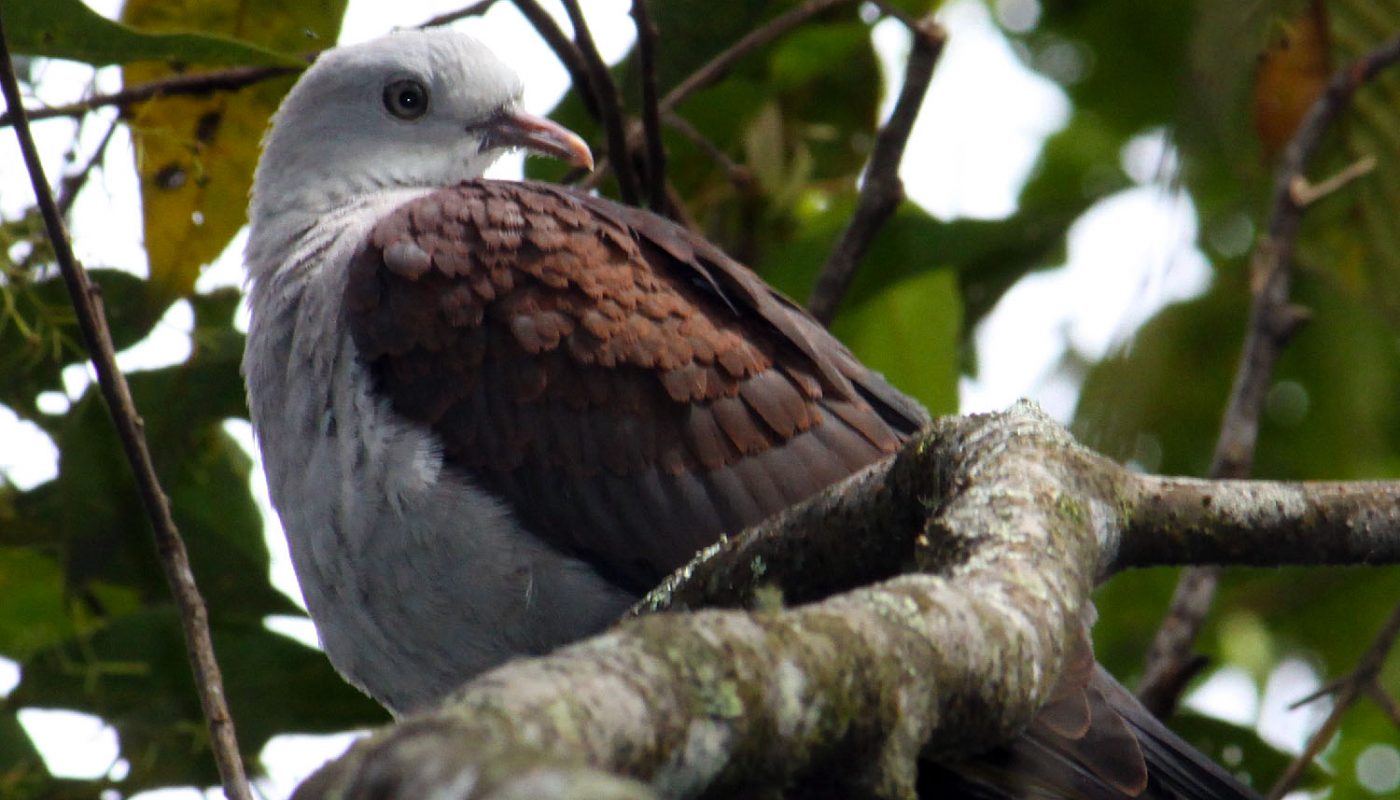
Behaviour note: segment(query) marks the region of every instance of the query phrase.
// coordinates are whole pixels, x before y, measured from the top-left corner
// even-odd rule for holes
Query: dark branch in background
[[[102,160],[119,124],[115,121],[110,123],[107,130],[99,144],[85,165],[75,173],[61,177],[59,195],[56,203],[60,216],[66,218],[79,192],[86,184],[92,172]]]
[[[637,32],[641,79],[642,122],[646,147],[646,198],[648,206],[653,211],[670,216],[670,205],[666,189],[666,155],[662,138],[657,79],[657,60],[656,51],[659,32],[649,13],[647,0],[633,0],[632,14]]]
[[[444,26],[465,18],[484,15],[499,0],[482,0],[460,9],[435,16],[419,24],[416,28],[423,29]]]
[[[608,152],[621,197],[626,204],[637,205],[641,196],[633,163],[627,144],[627,134],[620,97],[608,67],[600,55],[583,15],[578,0],[562,0],[574,30],[574,42],[583,59],[598,105],[608,144]]]
[[[72,300],[82,335],[98,376],[98,382],[132,471],[144,506],[152,524],[160,560],[180,613],[185,642],[210,734],[211,747],[228,797],[234,800],[253,800],[241,760],[231,717],[225,702],[220,671],[214,654],[206,610],[189,563],[188,554],[174,522],[168,500],[161,487],[143,434],[143,423],[136,410],[127,384],[115,361],[115,353],[98,294],[73,254],[59,209],[51,193],[26,118],[3,27],[0,20],[0,80],[49,239]]]
[[[751,190],[754,184],[754,176],[748,168],[732,160],[720,146],[712,141],[685,119],[672,110],[664,113],[664,123],[689,140],[723,170],[734,187],[742,193]]]
[[[1400,605],[1397,605],[1350,674],[1325,686],[1317,692],[1298,701],[1290,708],[1297,708],[1320,697],[1330,695],[1334,698],[1333,707],[1322,724],[1309,738],[1304,748],[1289,765],[1269,792],[1269,800],[1277,800],[1293,790],[1313,761],[1332,740],[1343,715],[1363,695],[1371,695],[1384,711],[1388,712],[1400,728],[1400,719],[1395,716],[1393,699],[1378,682],[1378,676],[1400,632]]]
[[[906,145],[946,41],[946,34],[930,16],[912,28],[913,40],[900,95],[888,120],[877,136],[860,190],[857,207],[841,237],[823,266],[807,304],[812,315],[825,324],[830,324],[858,266],[880,228],[896,210],[904,198],[904,188],[898,173]]]
[[[549,14],[536,0],[513,0],[514,4],[528,20],[554,52],[570,75],[572,84],[578,92],[587,112],[596,119],[601,119],[599,103],[590,79],[588,70],[582,54]]]
[[[300,68],[283,66],[254,66],[233,68],[190,75],[180,75],[136,85],[114,93],[97,95],[76,103],[26,111],[26,116],[31,121],[55,118],[77,118],[102,107],[115,106],[124,110],[128,106],[158,97],[205,94],[220,90],[235,90],[270,79],[298,72]],[[15,114],[12,108],[0,117],[0,127],[15,125]],[[307,55],[308,63],[315,58]]]
[[[741,59],[768,44],[804,23],[809,19],[831,8],[848,3],[854,0],[809,0],[804,4],[782,14],[746,35],[734,44],[703,65],[666,94],[659,103],[661,114],[672,110],[693,93],[718,81]]]
[[[1400,58],[1400,36],[1333,74],[1321,97],[1312,105],[1284,151],[1276,177],[1268,232],[1255,250],[1251,266],[1251,280],[1254,294],[1240,363],[1224,416],[1210,472],[1212,478],[1245,478],[1251,472],[1262,408],[1280,352],[1307,317],[1307,311],[1289,302],[1292,256],[1303,214],[1317,195],[1309,193],[1305,172],[1328,130],[1344,111],[1355,91]],[[1200,663],[1192,651],[1218,586],[1219,566],[1186,569],[1179,582],[1167,615],[1150,648],[1138,697],[1158,717],[1168,716]]]

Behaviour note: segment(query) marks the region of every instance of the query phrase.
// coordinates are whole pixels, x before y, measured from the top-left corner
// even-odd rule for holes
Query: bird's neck
[[[265,193],[255,191],[249,211],[250,233],[244,259],[249,283],[256,284],[297,269],[308,261],[311,254],[324,250],[332,242],[362,242],[373,224],[399,206],[434,190],[429,187],[386,187],[344,196],[322,193],[303,202],[272,202]]]

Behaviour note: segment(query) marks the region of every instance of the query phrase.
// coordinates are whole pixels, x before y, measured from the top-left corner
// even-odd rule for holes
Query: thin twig
[[[849,286],[855,271],[881,227],[895,211],[904,198],[903,185],[898,173],[904,151],[946,40],[946,32],[929,17],[917,24],[900,95],[889,118],[877,136],[859,194],[858,204],[850,222],[822,268],[808,302],[809,313],[825,324],[829,324]]]
[[[627,134],[620,97],[608,67],[597,48],[577,0],[562,0],[574,30],[574,42],[583,59],[598,105],[608,144],[608,150],[622,201],[636,206],[641,196],[633,164],[627,145]]]
[[[1374,679],[1366,688],[1367,694],[1399,730],[1400,728],[1400,703]]]
[[[60,178],[60,189],[57,201],[57,207],[61,216],[66,218],[79,192],[85,185],[91,173],[99,162],[104,158],[106,151],[118,127],[118,123],[114,121],[109,124],[107,130],[99,144],[84,166],[75,173]]]
[[[189,75],[179,75],[135,85],[113,93],[97,95],[75,103],[25,111],[29,121],[57,118],[73,118],[82,116],[99,108],[113,106],[123,109],[131,105],[158,97],[205,94],[220,90],[236,90],[266,80],[297,72],[300,68],[284,66],[256,66],[252,67],[238,67]],[[0,127],[12,126],[15,121],[14,109],[0,116]],[[313,57],[307,56],[308,64]]]
[[[662,99],[659,106],[661,112],[670,111],[695,92],[718,81],[739,61],[751,53],[763,47],[817,15],[831,8],[852,2],[854,0],[807,0],[809,1],[778,16],[751,32],[704,64],[667,93]]]
[[[642,94],[642,118],[646,147],[646,160],[647,204],[655,212],[670,215],[670,204],[667,199],[666,182],[666,153],[662,138],[657,79],[657,62],[656,49],[659,32],[649,13],[647,0],[633,0],[632,14],[637,32],[640,63]]]
[[[1288,766],[1269,792],[1269,800],[1277,800],[1293,790],[1313,760],[1331,740],[1342,718],[1355,702],[1373,684],[1400,632],[1400,604],[1396,605],[1351,673],[1294,704],[1294,708],[1328,694],[1334,698],[1334,704],[1323,724],[1310,737],[1303,750]]]
[[[1299,125],[1283,153],[1275,180],[1268,232],[1255,250],[1251,264],[1253,299],[1239,367],[1223,419],[1210,472],[1212,478],[1244,478],[1251,472],[1263,403],[1281,350],[1307,317],[1307,312],[1289,302],[1292,255],[1303,213],[1307,206],[1294,190],[1328,130],[1345,109],[1356,90],[1373,79],[1382,70],[1400,60],[1400,37],[1396,37],[1361,59],[1337,71]],[[1192,651],[1218,585],[1218,571],[1212,575],[1209,568],[1190,568],[1184,571],[1171,607],[1150,648],[1138,697],[1158,716],[1170,715],[1191,673],[1183,666],[1193,661]]]
[[[1296,177],[1291,189],[1294,199],[1300,206],[1307,207],[1341,190],[1354,181],[1371,173],[1377,165],[1377,159],[1371,155],[1367,155],[1354,162],[1327,179],[1314,184],[1301,176]]]
[[[189,563],[188,554],[174,522],[168,500],[159,483],[143,432],[143,423],[136,410],[127,384],[115,361],[115,353],[99,297],[80,264],[76,261],[58,208],[47,183],[22,104],[3,26],[0,20],[0,81],[49,239],[72,300],[82,335],[98,376],[98,382],[131,467],[143,504],[152,524],[163,569],[180,613],[185,640],[210,735],[211,746],[227,797],[237,800],[253,800],[239,753],[232,719],[225,702],[222,680],[213,649],[206,610]]]
[[[732,184],[740,191],[747,191],[753,187],[755,179],[752,172],[746,167],[736,162],[728,156],[721,147],[707,137],[687,120],[674,111],[669,111],[664,114],[664,123],[692,142],[724,171]]]
[[[458,10],[437,15],[419,24],[417,28],[424,29],[444,26],[465,18],[484,15],[499,0],[479,0],[479,1]]]
[[[596,119],[601,119],[598,101],[583,55],[546,10],[535,0],[511,0],[555,53],[570,76],[572,84],[578,92],[587,112]]]

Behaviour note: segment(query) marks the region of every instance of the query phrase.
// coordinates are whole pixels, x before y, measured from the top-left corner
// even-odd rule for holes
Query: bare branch
[[[187,551],[173,520],[168,499],[161,487],[145,440],[141,421],[124,377],[116,365],[114,349],[97,290],[90,283],[86,273],[74,257],[62,217],[48,185],[25,114],[3,26],[0,21],[0,81],[45,226],[76,313],[80,330],[98,376],[98,383],[135,478],[145,510],[153,526],[159,558],[180,613],[185,641],[209,730],[212,750],[228,797],[238,800],[253,800],[240,757],[232,718],[225,703],[222,680],[209,633],[207,612],[190,566]]]
[[[1312,183],[1302,176],[1296,178],[1291,188],[1291,192],[1296,203],[1302,207],[1308,207],[1331,195],[1340,191],[1351,183],[1371,173],[1378,164],[1374,156],[1367,155],[1352,163],[1332,176],[1316,184]]]
[[[689,122],[674,111],[667,111],[664,116],[665,124],[692,142],[724,171],[734,187],[742,192],[750,190],[754,184],[754,176],[748,168],[732,160],[723,150]]]
[[[254,66],[233,68],[187,75],[179,75],[132,86],[113,93],[96,95],[77,103],[25,111],[27,118],[32,121],[56,118],[76,118],[103,107],[114,106],[124,110],[128,106],[159,97],[207,94],[214,91],[232,91],[267,80],[298,72],[300,68],[283,66]],[[0,116],[0,127],[15,125],[15,115],[12,109]],[[313,54],[306,57],[308,63],[315,58]]]
[[[1302,752],[1293,759],[1270,791],[1269,800],[1277,800],[1293,790],[1311,763],[1333,738],[1342,718],[1361,696],[1376,686],[1376,679],[1391,649],[1400,635],[1400,605],[1396,605],[1351,673],[1296,703],[1295,707],[1329,694],[1334,698],[1333,707],[1321,726],[1310,737]]]
[[[578,92],[587,112],[596,119],[601,119],[600,106],[583,55],[550,15],[536,0],[511,0],[551,48],[569,73],[572,84]]]
[[[85,185],[92,172],[105,156],[106,151],[119,124],[114,121],[108,125],[108,129],[99,144],[83,167],[73,174],[62,177],[60,181],[60,190],[56,205],[61,216],[66,218],[78,194]]]
[[[820,272],[808,302],[809,312],[824,324],[830,324],[859,264],[879,230],[904,199],[903,185],[898,173],[906,145],[946,41],[946,32],[929,16],[913,30],[913,44],[906,68],[903,87],[889,119],[877,136],[862,184],[857,207],[850,222]]]
[[[666,155],[662,138],[657,81],[656,47],[659,32],[648,10],[647,0],[633,0],[632,13],[637,31],[642,90],[642,116],[646,154],[647,204],[652,210],[670,216],[666,188]]]
[[[1251,473],[1258,432],[1260,415],[1278,357],[1294,333],[1307,320],[1307,312],[1289,302],[1292,256],[1302,216],[1312,200],[1297,189],[1324,136],[1348,105],[1354,92],[1400,58],[1400,36],[1357,61],[1338,70],[1302,121],[1284,151],[1276,174],[1268,233],[1255,249],[1252,264],[1253,300],[1239,366],[1223,418],[1210,472],[1213,478],[1244,478]],[[1185,667],[1194,661],[1193,647],[1215,595],[1219,571],[1210,567],[1185,570],[1166,618],[1150,647],[1138,696],[1157,716],[1169,716],[1193,672]]]
[[[1400,482],[1288,482],[1197,479],[1134,475],[1131,490],[1119,499],[1127,506],[1123,540],[1110,565],[1112,571],[1138,567],[1209,563],[1260,566],[1394,563],[1400,555]]]
[[[577,0],[562,0],[574,30],[574,43],[581,56],[593,92],[597,100],[599,115],[604,127],[608,143],[608,152],[621,197],[625,203],[637,205],[641,196],[627,142],[627,134],[620,98],[608,67],[600,55]]]
[[[823,12],[854,0],[810,0],[782,14],[751,32],[702,66],[666,94],[659,103],[662,114],[673,109],[695,92],[718,81],[740,60]]]
[[[492,8],[498,0],[481,0],[458,10],[437,15],[421,23],[416,27],[422,29],[445,26],[459,20],[470,17],[482,16]]]

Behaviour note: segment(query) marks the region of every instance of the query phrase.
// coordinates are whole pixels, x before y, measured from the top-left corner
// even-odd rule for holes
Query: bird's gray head
[[[322,54],[293,87],[271,122],[254,182],[251,215],[254,221],[291,212],[325,213],[355,197],[389,187],[437,188],[480,176],[507,148],[523,147],[591,167],[591,156],[581,139],[556,124],[520,111],[522,85],[516,73],[476,39],[448,30],[414,30],[394,33],[366,43],[335,49]]]

